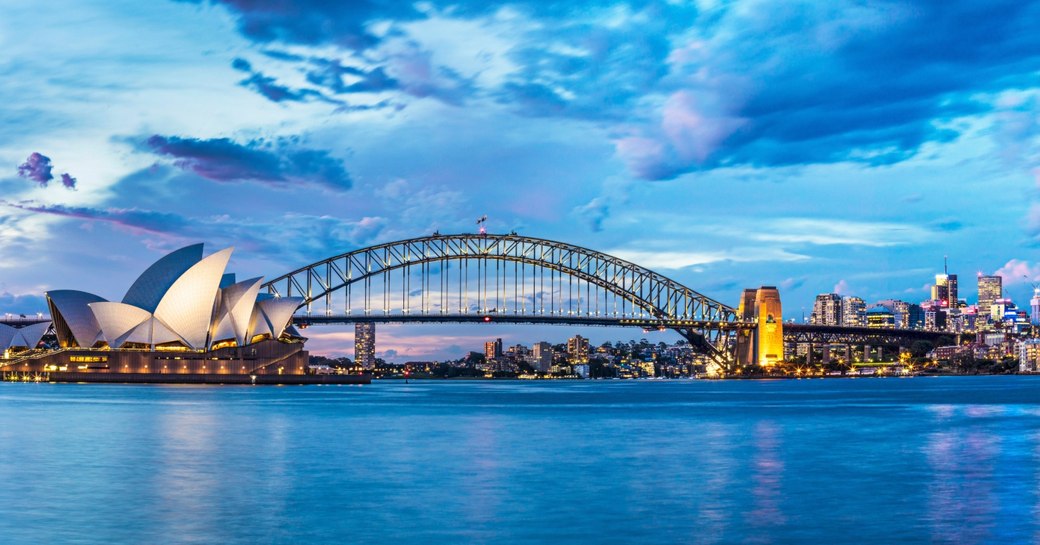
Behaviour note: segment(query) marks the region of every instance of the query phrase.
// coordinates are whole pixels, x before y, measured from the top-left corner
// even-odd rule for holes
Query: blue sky
[[[837,290],[872,300],[894,297],[918,302],[947,254],[965,297],[974,302],[974,274],[1001,271],[1010,293],[1022,303],[1040,272],[1036,251],[1040,233],[1040,35],[1031,28],[1040,18],[1040,5],[1026,2],[444,2],[203,1],[199,2],[26,2],[6,1],[0,21],[0,209],[0,312],[36,312],[47,288],[77,288],[117,299],[140,271],[165,252],[196,241],[237,248],[231,266],[242,274],[274,276],[315,260],[365,245],[430,233],[471,231],[475,218],[487,213],[490,229],[570,241],[631,259],[732,305],[744,286],[780,285],[787,317],[799,317],[815,294]],[[490,334],[515,342],[564,339],[576,329],[381,327],[380,346],[404,360],[445,355],[442,345],[477,349]],[[314,351],[351,352],[349,330],[311,330]],[[642,336],[637,332],[592,329],[593,341]]]

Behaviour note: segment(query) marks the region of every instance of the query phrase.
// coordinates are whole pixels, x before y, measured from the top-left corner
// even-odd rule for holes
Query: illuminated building
[[[1002,298],[1002,277],[998,275],[986,276],[988,275],[979,275],[977,283],[978,285],[978,312],[980,316],[989,316],[992,311],[992,306],[996,300]]]
[[[867,326],[871,328],[888,329],[895,328],[896,324],[895,315],[892,311],[884,306],[878,305],[873,307],[866,312],[867,322]]]
[[[810,324],[833,326],[842,325],[842,300],[840,295],[834,293],[817,295],[814,304],[813,310],[810,319]]]
[[[375,324],[369,322],[355,324],[355,365],[364,369],[373,369],[375,366],[375,345],[376,337]]]
[[[919,329],[923,327],[925,322],[924,311],[920,305],[910,303],[905,301],[892,299],[877,301],[876,305],[881,306],[889,310],[894,315],[894,327],[902,329]]]
[[[587,363],[589,359],[589,340],[579,335],[577,335],[569,339],[567,345],[567,351],[572,363]]]
[[[256,382],[259,375],[307,376],[308,353],[302,349],[305,339],[289,323],[303,299],[298,297],[280,297],[259,291],[262,277],[236,282],[235,275],[224,272],[233,250],[228,248],[203,257],[203,244],[194,244],[168,254],[146,269],[130,287],[120,302],[108,301],[96,295],[74,290],[55,290],[45,293],[60,350],[42,353],[18,364],[17,372],[49,372],[52,380],[139,382]],[[310,379],[299,378],[279,382],[306,382]],[[259,382],[273,382],[261,376]]]
[[[861,327],[866,325],[866,306],[864,300],[858,297],[852,296],[847,296],[842,299],[841,324],[847,327]]]
[[[488,361],[500,359],[503,353],[502,344],[502,339],[499,338],[493,341],[489,341],[485,343],[485,356]]]
[[[1033,296],[1030,300],[1030,310],[1031,308],[1030,321],[1031,325],[1037,326],[1040,325],[1040,287],[1036,287],[1034,290]]]
[[[542,341],[534,344],[532,348],[532,364],[535,369],[540,372],[548,372],[549,368],[552,366],[553,354],[552,346],[547,342]]]
[[[784,359],[784,349],[782,315],[782,308],[778,290],[772,286],[764,286],[757,289],[755,301],[755,312],[758,324],[756,332],[757,352],[758,363],[764,367],[771,366]]]

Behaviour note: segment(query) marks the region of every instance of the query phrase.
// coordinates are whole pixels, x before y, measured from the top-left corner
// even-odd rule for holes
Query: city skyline
[[[1040,41],[1028,28],[1037,6],[959,3],[939,6],[829,4],[817,5],[599,3],[552,7],[520,2],[494,8],[478,3],[430,3],[351,10],[302,1],[294,14],[264,2],[50,3],[47,17],[39,17],[37,4],[14,2],[0,25],[0,43],[8,53],[0,134],[0,312],[46,312],[43,292],[71,283],[112,300],[142,266],[187,243],[242,247],[248,258],[231,263],[244,277],[275,276],[331,255],[376,243],[440,232],[476,232],[475,218],[488,215],[488,229],[568,241],[631,260],[735,307],[743,287],[778,286],[788,318],[798,318],[820,292],[921,302],[946,257],[972,300],[976,273],[1000,274],[1011,297],[1023,307],[1040,272],[1035,254],[1040,214],[1037,97],[1033,74]],[[477,345],[489,337],[566,339],[571,328],[423,326],[380,327],[380,345],[404,358],[424,357],[421,348]],[[308,329],[314,352],[350,353],[354,334],[347,328]],[[640,338],[636,331],[588,329],[590,339]]]

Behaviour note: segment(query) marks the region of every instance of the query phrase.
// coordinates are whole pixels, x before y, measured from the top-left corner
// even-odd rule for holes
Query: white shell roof
[[[158,260],[137,278],[124,297],[122,302],[145,310],[151,313],[155,312],[164,296],[168,291],[183,274],[202,260],[203,244],[199,243],[182,248],[171,253]]]
[[[148,344],[148,334],[142,333],[139,329],[143,324],[147,330],[152,315],[147,311],[128,304],[113,302],[99,302],[88,304],[101,327],[102,333],[111,348],[119,348],[126,342],[139,342]],[[141,340],[143,334],[145,340]]]
[[[246,336],[253,310],[263,278],[258,277],[234,284],[222,290],[221,300],[222,314],[226,315],[230,322],[234,337],[238,345],[243,345],[246,341]]]
[[[74,290],[56,290],[45,293],[52,307],[52,312],[57,312],[65,322],[72,334],[77,346],[90,348],[98,340],[101,333],[101,329],[93,313],[88,306],[91,303],[102,302],[106,300],[92,293]]]
[[[298,297],[288,297],[276,298],[278,297],[257,302],[257,306],[261,311],[271,332],[273,338],[278,338],[288,325],[295,311],[305,299]]]
[[[234,248],[227,248],[210,255],[198,262],[177,278],[164,294],[153,314],[182,337],[189,347],[195,349],[205,349],[212,322],[215,301],[218,293],[219,284]]]

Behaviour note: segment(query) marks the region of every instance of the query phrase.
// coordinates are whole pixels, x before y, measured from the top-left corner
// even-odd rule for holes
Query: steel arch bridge
[[[511,234],[506,235],[478,234],[435,235],[382,244],[349,252],[302,267],[262,285],[271,295],[305,297],[293,319],[299,325],[366,322],[468,322],[539,323],[638,327],[675,330],[709,358],[729,368],[733,364],[736,334],[754,329],[754,323],[740,321],[734,309],[641,266],[610,255],[566,243]]]

